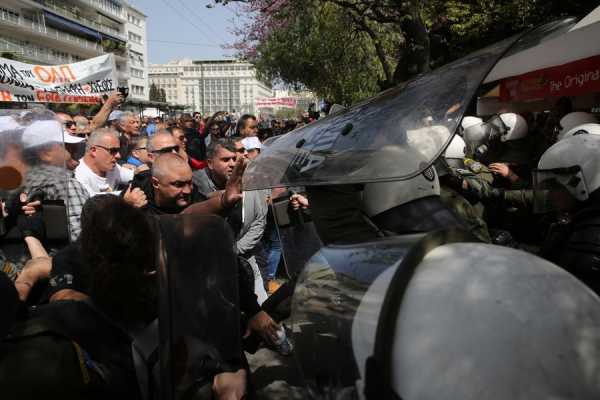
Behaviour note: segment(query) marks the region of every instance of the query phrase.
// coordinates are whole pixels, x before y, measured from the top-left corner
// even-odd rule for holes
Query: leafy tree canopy
[[[221,4],[238,3],[238,11],[247,15],[249,22],[235,30],[239,40],[233,45],[241,57],[255,64],[258,73],[265,78],[312,90],[320,96],[342,104],[350,104],[409,79],[415,75],[437,67],[528,28],[566,16],[583,16],[594,8],[595,4],[587,0],[391,0],[213,0]]]

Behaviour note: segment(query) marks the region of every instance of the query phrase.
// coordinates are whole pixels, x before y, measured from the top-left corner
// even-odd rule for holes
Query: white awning
[[[564,33],[544,41],[534,46],[517,53],[506,56],[499,61],[485,79],[485,83],[491,82],[537,70],[565,64],[590,57],[600,55],[600,6]]]

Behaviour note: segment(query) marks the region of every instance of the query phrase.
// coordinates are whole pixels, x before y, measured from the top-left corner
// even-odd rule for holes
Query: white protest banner
[[[109,94],[116,90],[117,84],[115,62],[111,53],[79,62],[70,64],[48,66],[28,64],[0,57],[0,101],[9,102],[36,102],[59,103],[84,103],[89,104],[100,103],[103,94]]]
[[[258,98],[254,101],[257,108],[265,108],[277,106],[280,107],[295,108],[297,105],[297,99],[292,97],[283,97],[279,98]]]

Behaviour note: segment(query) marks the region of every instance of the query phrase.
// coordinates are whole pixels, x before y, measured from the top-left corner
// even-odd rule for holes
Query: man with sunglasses
[[[134,171],[122,167],[117,163],[121,159],[119,137],[115,130],[108,128],[103,128],[94,131],[89,137],[86,148],[86,152],[75,172],[76,179],[83,184],[91,196],[104,193],[112,193],[119,194],[120,188],[129,183],[133,179]]]
[[[73,136],[78,136],[77,133],[77,128],[76,123],[73,118],[72,116],[67,113],[62,112],[58,112],[54,115],[56,115],[56,119],[63,125],[63,129],[65,133],[65,134],[69,134]]]
[[[174,136],[168,131],[164,129],[158,131],[146,141],[145,150],[146,158],[143,167],[138,165],[136,173],[131,183],[132,187],[141,189],[145,194],[148,199],[152,199],[153,191],[151,180],[152,175],[150,169],[158,156],[165,154],[173,153],[180,155],[181,150]]]

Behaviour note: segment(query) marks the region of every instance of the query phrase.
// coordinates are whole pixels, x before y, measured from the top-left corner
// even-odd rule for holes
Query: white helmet
[[[420,174],[410,179],[398,181],[369,183],[364,185],[363,196],[363,201],[366,214],[370,217],[375,216],[385,211],[421,198],[440,195],[440,188],[438,176],[435,168],[430,166]]]
[[[584,123],[586,124],[579,125],[574,127],[563,135],[557,140],[561,140],[565,138],[582,134],[600,135],[600,124],[596,123]]]
[[[573,197],[580,201],[588,199],[590,194],[600,187],[600,135],[575,135],[559,141],[549,148],[541,157],[538,164],[538,169],[533,173],[536,186],[540,187],[544,182],[558,184],[569,191]]]
[[[458,135],[455,135],[450,143],[446,149],[444,156],[447,159],[464,159],[465,157],[466,144],[462,137]]]
[[[500,130],[501,134],[500,139],[503,142],[521,139],[527,136],[528,132],[528,125],[525,119],[517,113],[504,113],[494,117],[486,122],[497,126]]]
[[[463,130],[465,130],[473,126],[479,125],[483,123],[483,121],[481,118],[472,116],[466,116],[462,119],[461,126]]]
[[[580,125],[590,123],[598,123],[598,121],[594,115],[590,113],[586,112],[578,112],[569,113],[562,117],[559,123],[559,130],[557,140],[561,140],[565,136],[567,132]]]
[[[399,398],[428,400],[442,397],[449,400],[484,398],[488,400],[563,399],[600,399],[600,380],[598,366],[600,355],[600,299],[579,281],[561,268],[532,254],[500,246],[472,243],[453,243],[434,248],[421,260],[402,294],[398,312],[381,315],[384,294],[401,282],[392,278],[399,266],[390,267],[374,280],[362,298],[352,323],[352,348],[360,376],[357,385],[361,396],[368,376],[366,365],[379,367],[370,373],[389,371],[389,387],[382,388],[382,392],[393,391]],[[366,361],[374,353],[375,341],[382,339],[391,355],[388,366]],[[379,321],[387,316],[395,317],[388,326],[394,327],[394,334],[376,336]]]

